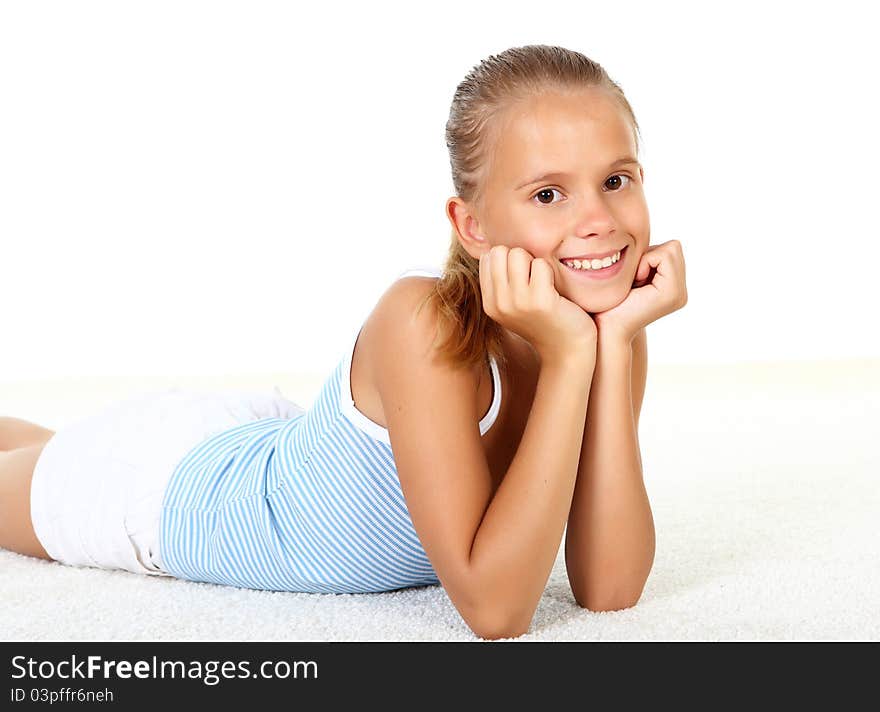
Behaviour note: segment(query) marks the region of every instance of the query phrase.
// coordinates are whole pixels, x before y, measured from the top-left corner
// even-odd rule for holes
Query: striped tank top
[[[377,592],[440,583],[412,524],[396,470],[388,431],[355,409],[350,386],[351,359],[360,329],[306,412],[291,419],[270,417],[232,427],[210,437],[193,447],[176,466],[165,491],[160,519],[160,555],[166,572],[183,579],[274,591],[329,593]],[[493,401],[478,426],[482,436],[493,426],[501,406],[501,382],[496,360],[489,358],[493,381]],[[409,269],[397,278],[412,274],[440,276],[437,269]]]

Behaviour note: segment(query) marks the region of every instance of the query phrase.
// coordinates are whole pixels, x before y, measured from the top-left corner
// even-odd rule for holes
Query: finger
[[[668,243],[663,243],[659,245],[649,246],[646,252],[641,256],[636,271],[635,278],[635,282],[643,285],[650,281],[652,270],[659,271],[660,264],[668,264],[667,250],[664,246]]]
[[[484,311],[488,314],[494,313],[495,300],[491,274],[491,259],[490,251],[486,251],[480,256],[479,265],[479,273],[481,292],[481,297]]]
[[[639,258],[633,278],[633,282],[632,287],[635,288],[643,286],[648,272],[650,268],[649,266],[646,267],[645,255],[643,253]]]
[[[493,295],[495,307],[502,313],[507,313],[511,307],[508,279],[507,265],[509,249],[503,245],[496,245],[491,248],[489,255],[490,270],[492,282]]]
[[[533,257],[529,252],[520,247],[515,247],[510,250],[507,263],[510,294],[514,305],[521,306],[528,303],[530,273]]]
[[[544,307],[548,306],[550,302],[541,301],[542,298],[549,300],[551,296],[555,291],[554,274],[553,269],[546,258],[536,258],[532,261],[531,268],[530,289],[532,294],[536,300],[534,305]]]
[[[683,261],[683,255],[681,251],[680,243],[676,240],[669,240],[669,241],[650,247],[643,257],[647,258],[651,267],[657,268],[662,264],[668,267],[672,266]]]
[[[678,253],[673,241],[668,241],[651,248],[644,254],[637,273],[644,269],[650,276],[650,283],[659,290],[667,292],[670,283],[678,281],[679,262]]]

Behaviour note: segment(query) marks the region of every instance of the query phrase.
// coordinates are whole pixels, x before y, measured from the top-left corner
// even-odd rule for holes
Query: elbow
[[[466,622],[474,634],[481,639],[494,640],[516,638],[528,632],[534,612],[527,615],[512,615],[501,606],[486,606],[483,610],[469,618]]]
[[[513,585],[507,577],[499,583],[473,578],[468,581],[469,585],[460,587],[454,599],[456,607],[470,630],[479,638],[486,640],[495,640],[516,638],[528,632],[539,602],[541,591],[531,594],[521,586]]]
[[[622,610],[633,607],[638,603],[639,597],[633,599],[590,599],[583,601],[576,599],[579,606],[593,612],[608,612]]]
[[[469,626],[475,635],[481,639],[490,640],[495,640],[516,638],[526,633],[530,626],[530,621],[524,624],[517,622],[488,620]]]
[[[640,586],[633,588],[625,588],[619,587],[614,589],[598,590],[590,590],[576,589],[573,585],[572,590],[575,600],[580,607],[597,613],[607,611],[621,611],[627,608],[631,608],[636,605],[641,597],[645,581]]]
[[[635,577],[610,574],[590,577],[586,581],[583,576],[575,576],[569,568],[569,581],[574,598],[580,607],[596,612],[605,612],[621,610],[634,607],[640,600],[650,572],[650,566],[647,572]],[[603,581],[601,585],[596,582]]]
[[[640,589],[634,593],[624,593],[619,591],[609,592],[591,592],[588,594],[583,594],[575,593],[575,600],[579,606],[594,612],[606,612],[622,610],[633,607],[637,604],[641,597],[642,590]]]

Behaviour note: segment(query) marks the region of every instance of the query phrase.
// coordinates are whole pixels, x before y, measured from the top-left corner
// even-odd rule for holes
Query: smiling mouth
[[[622,248],[619,252],[619,258],[614,262],[607,266],[596,268],[583,268],[579,269],[565,263],[561,260],[558,261],[568,270],[579,273],[592,274],[596,274],[596,275],[615,270],[625,258],[628,250],[628,245]]]

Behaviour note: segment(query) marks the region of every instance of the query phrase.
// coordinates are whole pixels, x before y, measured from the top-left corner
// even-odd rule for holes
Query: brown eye
[[[558,193],[559,191],[553,188],[545,188],[537,192],[533,198],[533,199],[538,198],[540,203],[547,205],[552,204],[553,193]],[[540,199],[540,196],[545,196],[550,198],[550,202],[546,202]]]
[[[618,179],[625,179],[629,181],[633,180],[627,175],[621,174],[617,174],[612,176],[606,181],[606,185],[611,181]],[[610,192],[619,192],[620,188],[615,188]]]

